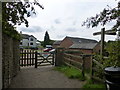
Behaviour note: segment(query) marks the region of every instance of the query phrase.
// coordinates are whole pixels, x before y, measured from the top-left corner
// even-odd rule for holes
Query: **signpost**
[[[110,30],[106,30],[106,32],[104,27],[103,29],[102,27],[101,32],[97,32],[93,33],[94,37],[96,35],[101,35],[101,52],[100,50],[101,59],[103,59],[104,53],[104,46],[105,34],[108,35],[116,35],[116,31]]]

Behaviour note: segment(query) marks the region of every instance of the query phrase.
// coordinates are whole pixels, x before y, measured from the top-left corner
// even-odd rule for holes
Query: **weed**
[[[87,81],[85,85],[83,85],[83,88],[102,88],[102,90],[105,90],[105,85],[102,83],[94,83],[94,81],[90,79],[88,80]]]
[[[62,66],[60,67],[56,67],[55,70],[62,72],[69,78],[74,79],[85,80],[85,76],[84,78],[80,70],[77,69],[72,67],[66,66]]]

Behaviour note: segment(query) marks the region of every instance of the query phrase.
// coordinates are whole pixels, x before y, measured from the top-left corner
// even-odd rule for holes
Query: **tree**
[[[87,26],[88,28],[93,27],[91,28],[96,27],[100,24],[104,26],[105,25],[109,22],[113,21],[115,20],[116,22],[114,26],[113,24],[113,28],[112,26],[111,30],[117,31],[115,32],[120,31],[120,1],[119,1],[116,7],[111,9],[109,6],[107,9],[105,7],[104,9],[100,14],[96,14],[96,16],[94,17],[87,18],[86,21],[83,22],[83,26]],[[108,63],[108,67],[109,65],[120,66],[120,40],[118,40],[115,42],[110,44],[108,51],[110,55],[109,56],[110,59],[107,61],[103,61],[106,62],[110,62],[112,63]]]
[[[34,0],[34,2],[29,2],[29,0],[24,0],[24,2],[23,2],[20,0],[13,0],[13,2],[2,2],[2,27],[3,33],[5,33],[9,35],[12,35],[10,34],[14,35],[12,36],[17,35],[17,31],[15,29],[15,25],[21,25],[21,23],[25,23],[26,27],[28,27],[28,22],[26,18],[24,17],[30,17],[32,13],[33,14],[36,14],[35,11],[34,5],[36,5],[43,9],[45,9],[36,1],[38,0]],[[29,11],[27,10],[30,9]],[[12,34],[13,32],[14,34]],[[18,1],[20,2],[17,2]]]
[[[108,8],[103,8],[105,9],[101,12],[99,13],[101,14],[96,14],[96,16],[94,17],[87,18],[86,21],[83,22],[82,26],[87,26],[89,29],[90,25],[92,28],[95,27],[96,27],[100,24],[104,26],[105,25],[109,22],[113,21],[114,19],[116,22],[115,26],[114,24],[113,27],[112,26],[111,30],[116,30],[116,31],[120,29],[120,1],[119,1],[116,7],[111,9],[109,5]]]
[[[46,30],[44,38],[44,48],[45,46],[50,44],[50,38],[48,32]]]

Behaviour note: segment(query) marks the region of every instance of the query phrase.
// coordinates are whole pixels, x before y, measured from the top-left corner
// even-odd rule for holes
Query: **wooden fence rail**
[[[77,55],[70,54],[65,52],[63,55],[64,59],[63,57],[64,61],[64,63],[68,65],[69,66],[75,67],[76,68],[82,71],[83,78],[85,75],[85,67],[86,69],[85,64],[85,59],[86,57],[90,57],[93,55],[80,54],[79,56]]]
[[[105,80],[101,79],[104,77],[102,77],[103,73],[103,69],[104,69],[103,65],[101,63],[94,59],[95,56],[91,54],[84,54],[79,51],[80,52],[76,51],[71,51],[73,50],[69,51],[68,48],[66,52],[66,49],[62,48],[57,48],[56,53],[56,64],[54,65],[59,66],[65,64],[69,66],[74,67],[80,70],[81,72],[82,70],[82,75],[84,76],[86,71],[89,72],[89,76],[87,72],[87,77],[92,79],[96,79],[95,80],[103,82]],[[99,73],[102,72],[102,75]]]
[[[92,62],[92,73],[91,78],[98,81],[103,82],[104,82],[104,79],[99,77],[99,76],[96,75],[97,72],[101,77],[103,75],[99,73],[104,73],[103,72],[104,66],[99,62],[97,60],[93,59]],[[100,72],[100,68],[102,71]]]

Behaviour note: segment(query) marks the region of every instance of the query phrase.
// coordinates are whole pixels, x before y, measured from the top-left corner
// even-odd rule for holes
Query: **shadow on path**
[[[68,79],[64,74],[57,71],[54,71],[53,68],[55,67],[51,66],[41,66],[43,67],[39,67],[36,69],[33,67],[26,68],[22,68],[18,74],[13,80],[13,81],[10,86],[10,88],[81,88],[81,87],[83,83],[84,82],[82,82],[78,80]]]

